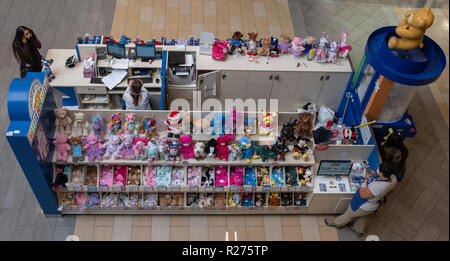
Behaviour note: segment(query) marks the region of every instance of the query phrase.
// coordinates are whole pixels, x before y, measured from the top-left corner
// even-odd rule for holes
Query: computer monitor
[[[107,44],[107,54],[119,58],[125,58],[126,56],[125,46],[124,44],[116,43],[112,41],[108,41]]]
[[[338,175],[349,175],[351,171],[353,165],[351,161],[341,160],[332,160],[334,161],[328,160],[321,160],[319,168],[317,172],[317,175],[331,176]]]
[[[155,46],[153,45],[137,44],[136,47],[136,52],[137,58],[150,59],[152,59],[156,57],[155,52]]]

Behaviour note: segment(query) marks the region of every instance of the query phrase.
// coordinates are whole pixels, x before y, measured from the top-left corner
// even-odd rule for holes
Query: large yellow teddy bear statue
[[[395,32],[402,38],[398,38],[394,36],[390,37],[388,42],[388,46],[390,49],[409,50],[417,48],[422,48],[423,44],[422,42],[426,29],[432,25],[434,20],[434,16],[429,7],[425,7],[425,8],[417,10],[416,12],[412,11],[408,11],[404,14],[406,18],[402,20],[398,26],[397,25]]]

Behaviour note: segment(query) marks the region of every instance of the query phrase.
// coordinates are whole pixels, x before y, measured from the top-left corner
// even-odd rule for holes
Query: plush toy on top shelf
[[[276,142],[272,147],[271,149],[276,156],[275,160],[280,161],[278,160],[285,161],[285,158],[286,154],[289,150],[287,146],[286,145],[286,138],[284,137],[278,137],[278,138]]]
[[[432,25],[434,20],[434,16],[430,8],[428,6],[421,9],[414,11],[416,12],[410,10],[405,13],[405,19],[403,19],[395,29],[396,34],[402,38],[398,38],[394,36],[389,37],[388,46],[391,49],[405,50],[405,51],[423,47],[423,39],[426,29]]]
[[[257,47],[258,43],[257,41],[258,33],[250,32],[252,33],[248,33],[250,40],[247,47],[248,51],[246,54],[255,56],[257,53]]]
[[[293,158],[297,160],[300,159],[304,161],[307,161],[309,155],[313,153],[312,152],[307,145],[308,142],[310,142],[310,139],[301,137],[302,136],[298,136],[297,139],[297,144],[293,146],[294,154]]]
[[[140,137],[140,136],[134,138],[133,148],[135,155],[135,159],[138,160],[142,160],[146,159],[147,154],[146,147],[148,143],[148,140],[144,137]]]
[[[123,133],[121,118],[121,112],[116,112],[118,113],[113,113],[111,116],[110,121],[108,125],[108,130],[109,128],[110,135],[122,135]]]
[[[238,139],[238,143],[242,146],[241,157],[241,158],[245,159],[247,163],[250,163],[250,159],[254,159],[258,157],[255,155],[256,148],[258,148],[254,145],[252,145],[250,138],[246,137],[242,137]]]
[[[136,117],[134,113],[130,113],[126,114],[126,120],[124,126],[124,130],[126,135],[127,134],[135,136],[135,137],[138,136],[139,124],[140,124]]]
[[[270,45],[270,39],[267,38],[263,38],[262,41],[262,46],[257,48],[257,55],[262,56],[267,56],[270,52],[271,43]]]
[[[297,166],[297,171],[300,183],[309,187],[311,186],[312,170],[311,171],[310,167],[305,167],[299,166],[298,168]]]
[[[85,151],[89,161],[97,161],[101,160],[105,152],[102,145],[98,140],[98,136],[92,135],[87,137],[87,143],[85,146]]]
[[[156,131],[156,121],[152,118],[147,117],[143,119],[139,127],[144,129],[145,137],[149,140],[155,139],[159,137],[159,136]]]
[[[182,119],[182,115],[180,112],[176,111],[171,111],[168,115],[166,120],[165,121],[166,126],[167,124],[168,131],[168,135],[166,135],[170,138],[174,137],[175,138],[179,138],[180,133],[181,135]]]
[[[92,128],[94,132],[94,135],[98,135],[99,136],[99,140],[102,142],[104,141],[104,137],[106,134],[106,125],[104,119],[100,116],[102,115],[97,115],[92,117]]]
[[[228,160],[228,157],[230,153],[230,151],[228,148],[228,143],[235,138],[234,134],[228,135],[230,134],[226,134],[226,135],[218,137],[217,140],[216,150],[217,152],[217,158],[223,160]]]
[[[317,39],[311,36],[305,36],[303,40],[303,45],[305,49],[304,51],[305,53],[309,53],[310,50],[316,47],[317,43]]]
[[[279,47],[278,42],[279,42],[278,38],[274,37],[271,37],[271,41],[270,54],[271,57],[278,57],[279,55]]]
[[[70,149],[71,151],[71,147],[68,143],[68,140],[67,135],[63,134],[59,134],[55,139],[53,142],[53,143],[56,147],[56,160],[58,161],[62,161],[67,162],[69,153]]]
[[[274,136],[275,134],[275,129],[277,128],[277,124],[276,123],[275,118],[277,115],[277,113],[276,112],[272,113],[266,113],[266,111],[262,111],[263,116],[260,122],[259,127],[259,132],[258,132],[260,136],[265,135]]]
[[[345,59],[350,51],[352,50],[352,46],[347,43],[348,32],[344,31],[342,32],[341,33],[341,40],[339,50],[339,57],[340,57]]]
[[[256,151],[256,155],[260,157],[262,162],[264,162],[270,159],[276,159],[276,155],[275,154],[268,145],[257,145]]]
[[[304,54],[305,49],[302,44],[303,43],[301,38],[297,37],[295,37],[292,43],[292,45],[290,49],[290,53],[295,57],[298,57]]]
[[[179,145],[175,142],[174,142],[170,144],[169,149],[169,161],[180,161],[180,156]]]
[[[183,159],[189,159],[194,158],[194,145],[192,141],[192,135],[186,135],[179,138],[180,147],[179,149],[180,151],[183,155]]]
[[[168,161],[169,159],[169,144],[171,143],[171,139],[167,138],[168,137],[164,137],[162,138],[158,138],[156,142],[156,146],[157,144],[160,159],[163,160]]]
[[[85,117],[87,116],[83,113],[81,112],[75,112],[74,115],[74,130],[75,136],[84,137],[88,135],[89,122],[88,122]]]
[[[326,33],[322,31],[322,35],[319,41],[319,45],[316,49],[316,55],[314,59],[315,62],[322,63],[326,62],[327,59],[328,41],[329,36],[324,34]]]
[[[290,121],[286,123],[283,124],[283,126],[281,130],[280,137],[286,138],[286,141],[292,142],[296,140],[295,133],[296,127],[298,123],[298,121],[294,120],[295,121]]]
[[[54,110],[55,118],[55,125],[57,129],[58,129],[60,134],[65,134],[70,136],[72,133],[71,125],[72,123],[72,119],[68,114],[68,110],[64,108],[59,108]]]
[[[241,32],[237,31],[233,34],[232,39],[232,40],[230,43],[231,46],[228,54],[231,55],[235,54],[237,51],[240,55],[244,55],[245,53],[245,52],[242,47],[242,40],[243,35]]]
[[[337,60],[339,48],[338,47],[338,42],[336,41],[332,41],[330,44],[330,46],[328,54],[327,62],[330,62],[335,64],[339,64],[338,60]]]
[[[313,114],[309,113],[299,113],[299,120],[297,126],[297,130],[298,134],[302,137],[312,137],[312,130],[314,126],[313,125],[312,118],[313,120]]]
[[[207,153],[207,157],[212,158],[216,157],[217,153],[216,147],[217,145],[217,141],[213,138],[207,142],[205,152]]]
[[[240,144],[232,144],[227,146],[230,151],[229,158],[229,160],[233,161],[241,159],[241,153],[243,146]]]
[[[291,46],[291,38],[288,36],[284,34],[283,34],[281,35],[280,36],[280,40],[278,44],[279,45],[279,49],[281,54],[286,54],[288,53]]]
[[[115,153],[115,159],[121,159],[134,160],[135,158],[135,153],[133,147],[133,143],[134,139],[132,135],[129,134],[125,134],[121,136],[122,143],[118,146],[117,153]]]
[[[205,150],[205,146],[204,142],[197,142],[194,147],[193,152],[194,150],[194,156],[197,160],[201,160],[205,158],[206,156]]]
[[[111,155],[116,154],[114,153],[118,152],[118,147],[120,146],[120,142],[121,140],[119,136],[115,135],[111,135],[110,134],[109,139],[106,143],[103,144],[103,149],[106,149],[104,156],[104,159],[110,159]]]

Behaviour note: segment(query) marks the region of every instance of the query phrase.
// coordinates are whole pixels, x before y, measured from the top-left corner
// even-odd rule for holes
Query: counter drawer
[[[192,100],[193,98],[193,91],[197,90],[195,89],[180,89],[168,88],[168,92],[169,100],[172,101],[172,100],[180,98],[188,100]]]
[[[106,94],[106,87],[104,86],[99,86],[93,87],[95,86],[90,87],[82,86],[84,87],[78,86],[80,87],[76,87],[78,93],[81,94]]]

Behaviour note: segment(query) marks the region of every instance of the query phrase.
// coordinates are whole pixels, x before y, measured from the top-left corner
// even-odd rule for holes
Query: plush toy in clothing
[[[283,171],[281,167],[273,167],[272,170],[272,186],[285,186],[285,179]]]
[[[84,137],[88,135],[89,122],[86,120],[86,116],[84,113],[80,112],[75,112],[74,115],[74,125],[73,123],[74,131],[73,129],[75,136],[81,137]]]
[[[301,38],[297,37],[295,37],[292,43],[292,45],[290,49],[290,53],[295,57],[298,57],[304,54],[305,52],[305,47],[303,46],[303,42]]]
[[[285,168],[286,184],[288,186],[298,186],[297,176],[297,172],[295,168],[293,167],[287,167]]]
[[[245,167],[244,180],[244,185],[257,186],[256,176],[255,169],[254,167]]]
[[[259,132],[258,132],[260,136],[265,135],[274,136],[275,134],[275,129],[277,128],[277,124],[275,120],[275,118],[277,115],[277,113],[267,113],[266,111],[262,111],[263,116],[259,124]]]
[[[197,142],[194,147],[193,152],[194,152],[194,156],[197,160],[201,160],[205,158],[206,157],[205,148],[205,143],[203,142]]]
[[[112,186],[113,184],[113,166],[107,165],[102,165],[99,178],[99,185],[102,186]]]
[[[228,142],[234,139],[235,137],[233,134],[229,135],[228,133],[227,135],[221,136],[217,138],[217,143],[216,147],[217,153],[217,158],[223,160],[228,160],[228,157],[230,153],[230,151],[228,148]]]
[[[291,47],[291,38],[288,36],[283,34],[281,35],[280,36],[280,40],[278,44],[279,45],[279,49],[282,54],[285,54],[289,52],[289,48]]]
[[[189,187],[197,187],[201,185],[202,167],[197,167],[191,166],[193,167],[188,167],[188,173],[187,182]]]
[[[127,166],[123,165],[119,166],[115,166],[114,169],[114,180],[113,185],[118,186],[122,186],[126,185],[127,175]]]
[[[105,153],[103,157],[105,159],[110,159],[111,155],[118,153],[119,150],[118,149],[120,145],[120,137],[116,135],[110,135],[109,140],[105,143],[102,145],[103,149],[106,149]]]
[[[278,46],[279,41],[278,38],[274,37],[271,37],[271,41],[270,54],[271,57],[278,57],[279,55],[279,44]]]
[[[159,159],[158,148],[153,142],[149,141],[148,141],[146,149],[146,156],[149,162],[152,162]]]
[[[91,135],[87,137],[87,142],[85,146],[85,151],[89,161],[97,161],[101,160],[105,152],[103,148],[103,146],[98,140],[98,136],[92,135]]]
[[[182,120],[182,115],[180,112],[176,111],[171,111],[168,115],[166,120],[165,121],[166,126],[167,124],[168,132],[168,137],[170,138],[174,136],[176,137],[181,134]]]
[[[216,167],[215,170],[215,185],[218,186],[228,186],[228,172],[226,167]]]
[[[243,35],[241,32],[237,31],[233,34],[230,44],[230,46],[231,46],[229,51],[228,54],[231,55],[235,54],[237,52],[242,55],[246,54],[242,47],[242,40]]]
[[[171,180],[171,173],[172,167],[170,166],[157,166],[156,175],[156,186],[170,186]]]
[[[214,193],[214,205],[215,207],[219,207],[226,206],[226,193]]]
[[[295,146],[294,144],[294,154],[293,158],[296,159],[301,159],[305,161],[309,160],[308,159],[309,147],[308,149],[307,143],[310,142],[310,139],[306,138],[302,138],[301,136],[298,136],[297,141],[298,142]]]
[[[72,159],[73,162],[84,161],[84,148],[82,143],[82,139],[79,137],[72,137],[70,140],[71,147]]]
[[[192,135],[186,135],[179,138],[180,147],[179,149],[180,151],[183,155],[183,159],[187,159],[194,158],[194,145],[192,142]]]
[[[144,178],[143,176],[144,182],[144,186],[156,186],[156,168],[157,167],[151,165],[147,166],[144,172]]]
[[[214,174],[215,172],[214,167],[207,167],[202,169],[201,186],[214,186],[215,175]]]
[[[148,143],[148,141],[145,137],[141,137],[139,136],[134,138],[133,151],[134,149],[135,159],[138,160],[142,160],[146,159],[147,153],[146,147]]]
[[[178,144],[174,142],[170,144],[169,149],[169,161],[180,161],[180,149]]]
[[[316,55],[314,59],[315,62],[322,63],[326,62],[327,58],[328,50],[328,38],[330,37],[323,32],[322,31],[322,35],[319,41],[319,45],[316,49]]]
[[[147,117],[142,120],[140,127],[144,129],[144,133],[146,138],[149,140],[155,139],[159,137],[159,136],[156,131],[156,120],[152,119],[154,118],[149,118]]]
[[[70,149],[71,151],[71,146],[69,145],[67,141],[68,141],[67,135],[63,134],[58,134],[53,142],[53,143],[56,147],[56,157],[57,161],[62,161],[67,162],[69,153]]]
[[[104,140],[104,136],[106,133],[106,124],[104,120],[101,116],[102,115],[97,115],[92,117],[92,128],[94,132],[95,135],[99,136],[99,139],[102,143]]]
[[[238,186],[242,186],[243,185],[244,171],[244,167],[231,167],[230,180],[230,185]]]
[[[117,151],[115,154],[115,159],[121,159],[134,160],[135,158],[135,152],[133,148],[133,144],[134,138],[131,134],[125,134],[121,136],[121,138],[122,142],[117,149]]]
[[[257,42],[258,33],[252,32],[250,33],[248,33],[250,40],[247,47],[248,51],[247,54],[255,56],[257,54],[258,40]]]
[[[60,134],[65,134],[70,136],[72,133],[71,125],[72,123],[72,119],[68,114],[68,110],[64,108],[59,108],[54,110],[55,118],[55,125]]]
[[[305,49],[304,51],[305,53],[309,53],[310,50],[316,47],[317,43],[317,39],[311,36],[306,36],[303,40],[303,45]]]
[[[275,160],[279,161],[277,160],[285,161],[285,156],[286,154],[289,150],[287,146],[286,145],[286,139],[287,138],[279,136],[281,137],[278,137],[277,142],[273,145],[271,149],[272,151],[276,156]]]

